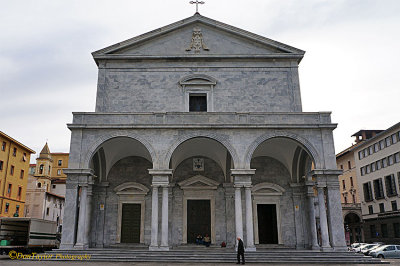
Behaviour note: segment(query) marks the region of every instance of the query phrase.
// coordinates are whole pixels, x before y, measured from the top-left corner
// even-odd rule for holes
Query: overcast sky
[[[124,0],[70,0],[66,1],[44,0],[24,0],[12,1],[0,0],[0,130],[38,152],[48,139],[51,152],[69,152],[70,133],[65,124],[72,122],[72,111],[94,111],[97,80],[97,67],[91,56],[91,52],[193,15],[196,8],[186,0],[154,0],[146,1]],[[200,13],[205,16],[293,46],[307,52],[300,65],[300,77],[303,111],[332,111],[332,120],[339,125],[334,132],[336,152],[343,150],[353,142],[351,135],[361,129],[385,129],[400,121],[399,107],[400,95],[400,1],[396,0],[250,0],[243,1],[221,0],[205,0],[206,4],[200,7]]]

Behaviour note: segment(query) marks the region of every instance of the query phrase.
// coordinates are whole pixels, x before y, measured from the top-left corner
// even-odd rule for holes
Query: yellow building
[[[23,216],[29,168],[30,156],[35,153],[34,151],[11,137],[0,131],[0,207],[0,217],[4,217]]]
[[[45,187],[47,192],[51,191],[50,190],[50,186],[52,185],[52,181],[57,180],[66,180],[66,176],[63,172],[63,169],[68,168],[68,163],[69,153],[51,153],[47,143],[46,143],[37,159],[35,172],[34,175],[37,180],[40,184],[39,186]]]

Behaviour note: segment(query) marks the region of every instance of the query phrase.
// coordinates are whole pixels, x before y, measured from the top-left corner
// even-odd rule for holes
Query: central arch
[[[195,134],[189,134],[182,137],[171,146],[166,154],[165,158],[162,162],[168,163],[171,161],[172,155],[177,148],[179,146],[185,142],[191,139],[200,138],[206,138],[211,139],[219,143],[225,147],[229,152],[231,157],[234,164],[235,165],[239,165],[239,157],[236,151],[231,144],[226,136],[218,135],[219,134],[205,133],[197,133]],[[165,165],[166,168],[169,165]]]

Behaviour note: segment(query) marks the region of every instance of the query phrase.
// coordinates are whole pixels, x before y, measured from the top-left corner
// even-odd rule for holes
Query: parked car
[[[400,245],[384,245],[370,252],[369,255],[376,258],[400,258]]]
[[[367,244],[365,243],[354,243],[352,244],[351,244],[349,249],[352,251],[354,251],[354,250],[362,245]]]
[[[382,245],[380,244],[373,244],[369,245],[362,249],[361,252],[362,253],[365,255],[369,255],[370,252],[375,249],[380,247]]]
[[[355,252],[360,253],[362,248],[366,247],[367,245],[371,245],[369,244],[363,244],[355,248],[354,249]]]

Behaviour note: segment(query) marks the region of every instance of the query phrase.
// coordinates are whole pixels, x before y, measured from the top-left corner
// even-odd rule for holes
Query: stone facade
[[[212,246],[226,242],[229,247],[236,246],[236,236],[243,238],[247,251],[253,251],[259,245],[281,246],[302,249],[344,250],[345,246],[340,200],[332,132],[335,127],[328,112],[303,113],[301,107],[298,66],[305,52],[295,48],[196,14],[194,16],[95,52],[93,56],[99,68],[96,109],[94,113],[74,113],[73,123],[68,125],[72,133],[69,164],[66,197],[65,215],[61,248],[76,248],[145,245],[151,250],[168,250],[173,247],[190,244],[192,228],[206,228],[209,232]],[[191,224],[191,215],[196,215],[196,209],[189,209],[189,205],[205,201],[205,224]],[[318,211],[323,242],[318,245],[314,189],[320,188]],[[204,104],[201,112],[191,110],[193,102],[200,99]],[[130,204],[138,208],[134,216],[123,210]],[[138,229],[125,229],[130,218]],[[128,235],[137,237],[131,241],[122,240]],[[269,238],[269,229],[275,237]]]

